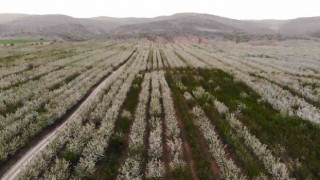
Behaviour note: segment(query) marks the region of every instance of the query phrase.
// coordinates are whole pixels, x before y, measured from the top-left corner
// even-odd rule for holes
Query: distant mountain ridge
[[[12,21],[13,21],[20,18],[25,17],[30,15],[24,14],[13,14],[7,13],[9,14],[0,14],[0,24],[4,24],[9,22]]]
[[[36,36],[40,37],[55,38],[55,37],[70,40],[82,40],[103,37],[121,36],[136,37],[140,37],[145,35],[169,37],[193,35],[206,36],[213,36],[217,34],[234,33],[238,33],[268,35],[280,34],[293,36],[298,35],[320,37],[320,17],[301,18],[290,20],[237,20],[208,14],[188,13],[180,13],[169,16],[163,16],[152,18],[123,18],[103,17],[105,16],[90,18],[75,18],[64,15],[37,15],[15,14],[0,14],[0,37],[8,38],[23,37],[31,37]]]

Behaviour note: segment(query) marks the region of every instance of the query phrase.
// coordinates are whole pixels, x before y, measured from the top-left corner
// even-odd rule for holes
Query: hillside
[[[0,35],[3,37],[8,37],[31,36],[39,36],[51,38],[54,37],[59,37],[65,39],[75,40],[90,39],[106,33],[112,28],[117,27],[117,23],[107,22],[103,22],[96,20],[92,19],[88,19],[74,18],[69,16],[61,15],[33,15],[31,16],[27,16],[15,19],[11,21],[4,23],[0,25]]]
[[[279,31],[280,33],[284,33],[292,35],[303,35],[305,34],[313,36],[320,37],[320,17],[311,17],[307,18],[300,18],[289,21],[284,24],[280,27]]]
[[[161,18],[161,20],[149,22],[135,24],[125,25],[118,28],[112,31],[113,34],[134,35],[142,33],[146,33],[164,35],[171,37],[174,36],[210,34],[239,32],[258,34],[263,33],[270,34],[274,31],[259,26],[253,23],[230,19],[217,16],[208,15],[204,14],[180,14],[172,17]]]
[[[59,38],[69,40],[82,40],[103,37],[130,37],[161,36],[166,38],[170,38],[180,36],[189,36],[191,35],[212,37],[223,34],[233,34],[238,33],[250,35],[266,35],[281,34],[290,36],[299,35],[320,37],[320,17],[305,18],[301,18],[290,20],[264,20],[258,21],[238,20],[206,14],[188,13],[180,13],[169,16],[163,16],[152,18],[123,18],[103,17],[105,16],[90,18],[75,18],[63,15],[33,15],[11,14],[0,14],[0,37],[5,38],[34,37],[33,36],[49,38]]]
[[[22,14],[16,14],[10,13],[8,14],[0,14],[0,24],[3,24],[8,22],[13,21],[17,19],[22,18],[30,15]]]

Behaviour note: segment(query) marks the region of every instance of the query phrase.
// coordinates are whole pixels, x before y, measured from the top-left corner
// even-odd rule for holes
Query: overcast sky
[[[38,14],[63,14],[75,17],[90,17],[101,16],[124,17],[152,17],[164,15],[169,15],[182,12],[190,12],[205,13],[227,17],[237,19],[287,19],[301,17],[320,16],[320,0],[2,0],[0,7],[0,13],[15,13]]]

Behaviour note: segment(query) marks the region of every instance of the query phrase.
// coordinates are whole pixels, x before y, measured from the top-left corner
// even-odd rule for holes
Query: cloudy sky
[[[38,14],[63,14],[75,17],[90,17],[101,16],[124,17],[153,17],[163,15],[169,15],[181,12],[189,12],[206,13],[237,19],[287,19],[301,17],[320,16],[320,0],[2,0],[0,7],[0,13],[15,13]]]

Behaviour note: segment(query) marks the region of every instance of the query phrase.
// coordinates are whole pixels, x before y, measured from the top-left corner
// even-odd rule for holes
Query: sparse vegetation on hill
[[[252,39],[260,39],[264,38],[279,39],[286,39],[291,37],[302,38],[319,37],[319,33],[320,29],[319,24],[320,18],[316,17],[306,18],[301,18],[289,20],[269,20],[253,21],[237,20],[208,14],[188,13],[181,13],[168,16],[164,16],[152,18],[118,18],[106,17],[84,18],[75,18],[63,15],[30,15],[0,14],[0,37],[11,38],[16,38],[40,36],[45,37],[49,39],[53,39],[57,37],[69,41],[79,41],[110,37],[115,38],[145,38],[155,41],[160,37],[170,41],[177,37],[194,36],[210,38],[223,38],[237,42],[245,42]]]

